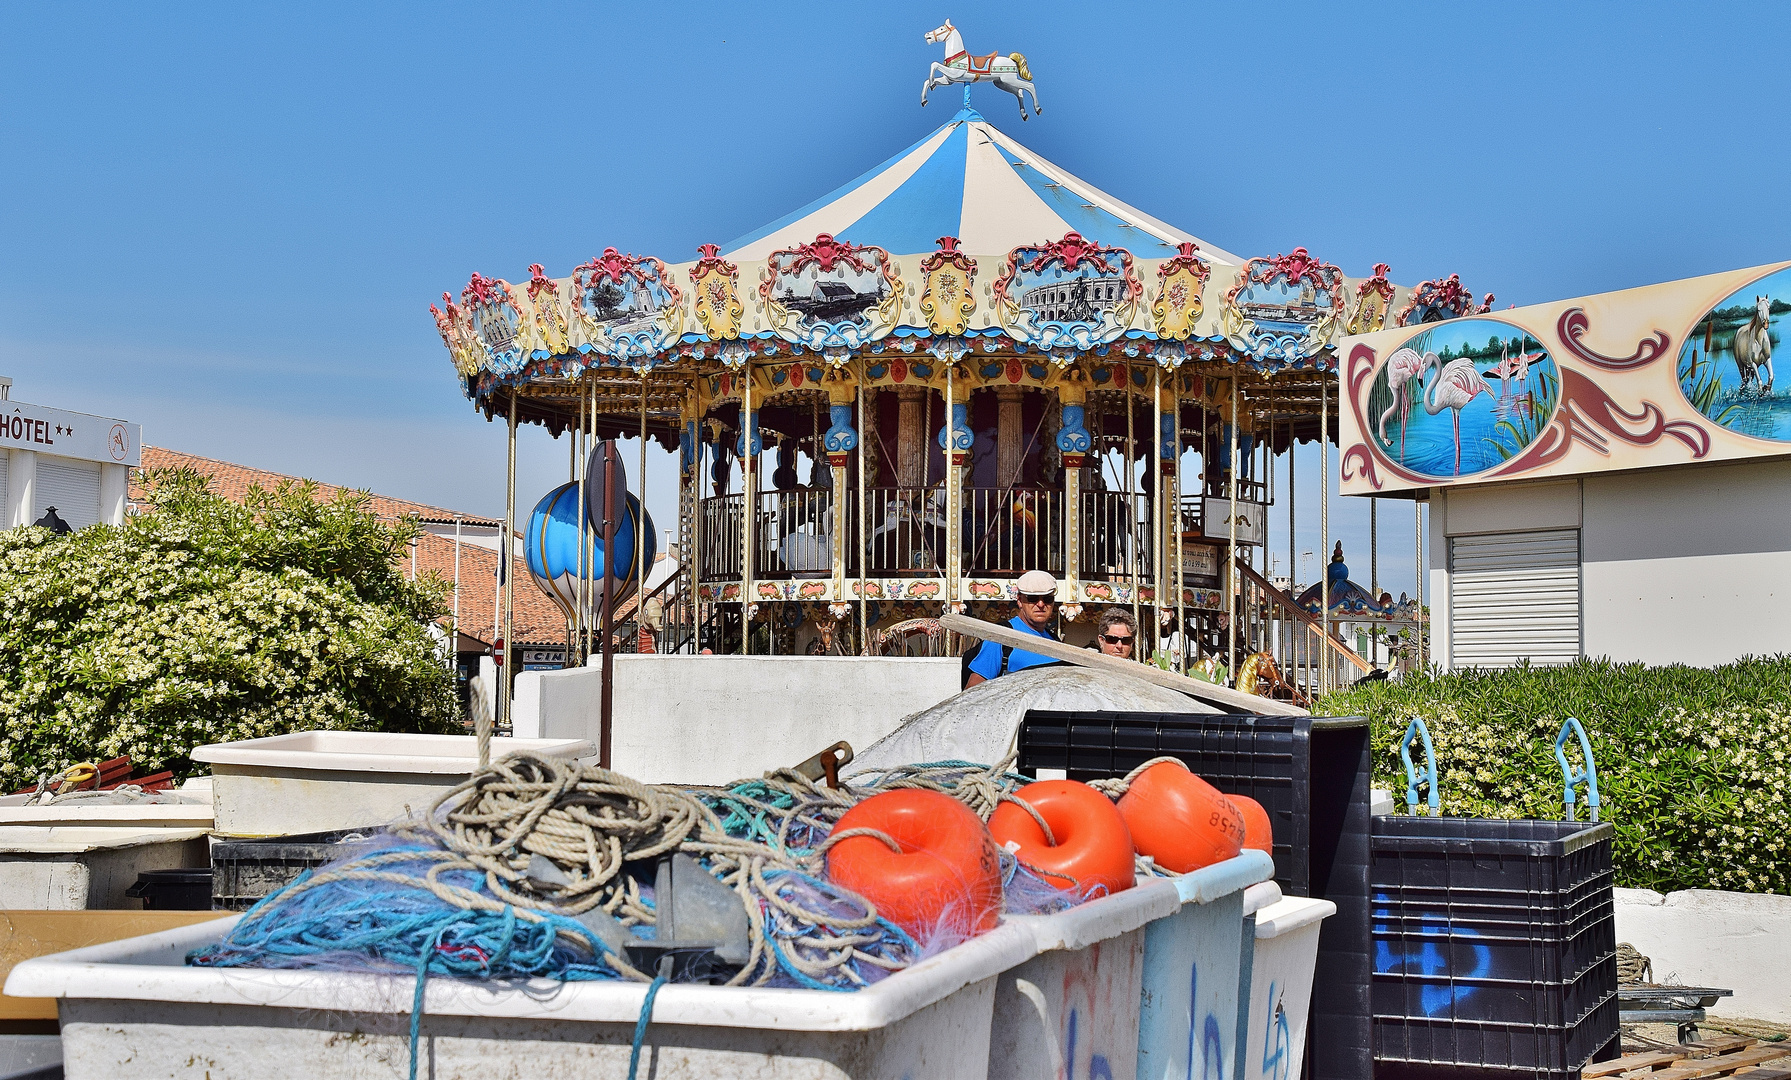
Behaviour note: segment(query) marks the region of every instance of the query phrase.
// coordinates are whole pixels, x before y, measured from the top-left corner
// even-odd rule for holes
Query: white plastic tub
[[[142,903],[125,895],[142,871],[209,866],[207,828],[187,828],[0,825],[0,909],[61,910],[139,908]]]
[[[425,812],[444,791],[470,776],[477,766],[477,742],[473,736],[398,734],[338,731],[312,731],[243,741],[201,746],[192,751],[192,759],[211,765],[216,832],[232,837],[263,837],[380,825]],[[491,760],[522,750],[578,758],[594,755],[597,748],[585,739],[492,739]]]
[[[1239,1080],[1284,1080],[1301,1075],[1321,922],[1336,912],[1336,905],[1328,900],[1288,896],[1258,909],[1254,918],[1254,945],[1242,982],[1245,988],[1244,1034],[1239,1041],[1240,1053],[1234,1075]]]
[[[1223,1076],[1236,1051],[1246,896],[1261,889],[1275,890],[1273,861],[1267,853],[1250,849],[1231,860],[1202,869],[1175,880],[1182,907],[1171,916],[1149,924],[1145,932],[1144,970],[1140,1009],[1136,1073],[1141,1078]]]
[[[213,810],[210,798],[199,798],[185,792],[169,792],[167,802],[102,803],[86,800],[77,800],[48,805],[26,806],[27,795],[0,796],[0,827],[16,825],[52,826],[86,825],[91,826],[185,828],[210,829],[214,823]]]
[[[1272,861],[1262,852],[1251,852],[1178,879],[1145,880],[1131,889],[1052,916],[1010,917],[1007,922],[1033,931],[1040,954],[999,977],[987,1074],[993,1080],[1047,1076],[1130,1078],[1147,1074],[1140,1068],[1148,1046],[1155,1049],[1149,1075],[1168,1074],[1170,1061],[1180,1061],[1172,1075],[1184,1074],[1190,1003],[1189,969],[1216,956],[1215,984],[1200,986],[1196,996],[1230,1003],[1224,1016],[1236,1017],[1241,898],[1244,888],[1273,874]]]
[[[8,995],[58,997],[67,1080],[115,1080],[119,1076],[156,1075],[262,1080],[277,1061],[279,1076],[405,1077],[408,1067],[408,1023],[414,980],[400,977],[185,967],[181,960],[190,949],[218,940],[236,922],[234,918],[20,962],[4,985]],[[1006,925],[856,993],[669,985],[659,993],[643,1050],[642,1074],[660,1080],[709,1080],[716,1077],[824,1078],[982,1077],[986,1071],[995,976],[1036,954],[1036,936],[1028,926]],[[539,982],[510,990],[437,978],[427,984],[419,1076],[525,1076],[530,1080],[624,1075],[646,987],[635,982]]]

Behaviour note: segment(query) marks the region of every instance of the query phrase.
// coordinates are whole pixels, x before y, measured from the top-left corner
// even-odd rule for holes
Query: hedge
[[[384,524],[366,510],[366,496],[347,493],[319,502],[315,485],[291,483],[232,502],[210,491],[205,478],[189,470],[146,473],[152,509],[117,527],[98,525],[61,537],[37,526],[0,532],[0,790],[15,790],[79,761],[129,755],[138,767],[194,771],[187,752],[196,745],[318,728],[445,732],[459,729],[454,684],[427,626],[445,611],[446,587],[432,574],[410,582],[394,562],[418,530],[416,523]]]
[[[1560,667],[1420,675],[1338,691],[1322,699],[1318,710],[1327,715],[1367,715],[1372,721],[1373,767],[1377,785],[1391,788],[1402,811],[1406,783],[1396,747],[1413,714],[1425,718],[1436,750],[1443,814],[1547,819],[1562,817],[1562,773],[1553,755],[1554,738],[1566,716],[1578,717],[1590,736],[1600,777],[1602,819],[1614,823],[1617,885],[1666,891],[1699,888],[1791,894],[1791,748],[1791,656],[1779,655],[1705,669],[1677,665],[1658,668],[1593,660]]]

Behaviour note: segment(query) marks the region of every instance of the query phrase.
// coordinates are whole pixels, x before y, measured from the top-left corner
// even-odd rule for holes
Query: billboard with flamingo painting
[[[1410,471],[1428,476],[1456,478],[1477,475],[1514,458],[1534,442],[1553,414],[1561,381],[1554,360],[1538,340],[1520,328],[1485,318],[1429,324],[1409,337],[1380,367],[1368,398],[1369,413],[1375,418],[1374,434],[1381,452]]]
[[[1695,463],[1791,456],[1791,376],[1775,377],[1773,362],[1783,320],[1791,316],[1791,262],[1348,337],[1339,342],[1341,489],[1345,494],[1393,494],[1461,484],[1537,479]]]

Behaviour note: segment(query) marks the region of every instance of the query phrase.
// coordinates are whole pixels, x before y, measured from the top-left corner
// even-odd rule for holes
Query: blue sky
[[[1791,6],[1631,4],[1377,5],[922,4],[57,4],[9,6],[0,62],[0,367],[21,399],[140,420],[147,442],[483,513],[502,509],[502,435],[462,401],[426,305],[475,271],[524,281],[531,261],[559,275],[608,246],[679,260],[779,217],[910,145],[956,110],[956,90],[919,109],[918,87],[941,50],[921,37],[949,14],[972,52],[1025,52],[1046,111],[1024,125],[1007,95],[979,88],[975,102],[989,119],[1051,160],[1138,207],[1247,257],[1301,246],[1357,275],[1383,260],[1404,283],[1458,271],[1469,288],[1523,304],[1762,263],[1791,254],[1791,217],[1778,208],[1791,157],[1781,79]],[[522,447],[524,503],[564,475],[566,447],[539,434]],[[1367,512],[1346,500],[1332,514],[1347,543]],[[669,495],[649,498],[662,522],[672,520]]]

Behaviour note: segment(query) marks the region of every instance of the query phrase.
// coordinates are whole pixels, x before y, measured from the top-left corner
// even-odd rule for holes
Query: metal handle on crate
[[[1600,817],[1600,801],[1596,765],[1587,734],[1578,720],[1570,715],[1563,724],[1555,741],[1554,753],[1564,775],[1564,819],[1570,821],[1577,820],[1575,808],[1575,789],[1583,782],[1587,788],[1586,805],[1590,808],[1592,822],[1598,822]],[[1568,760],[1565,748],[1570,731],[1576,735],[1585,761],[1584,768],[1576,771]]]
[[[1418,815],[1418,787],[1421,780],[1426,784],[1428,792],[1428,806],[1432,816],[1440,815],[1440,804],[1435,757],[1427,727],[1420,717],[1414,716],[1399,744],[1398,752],[1406,773],[1408,782],[1406,800],[1409,814]],[[1421,777],[1411,758],[1410,749],[1415,741],[1422,745],[1426,761],[1425,773]]]

